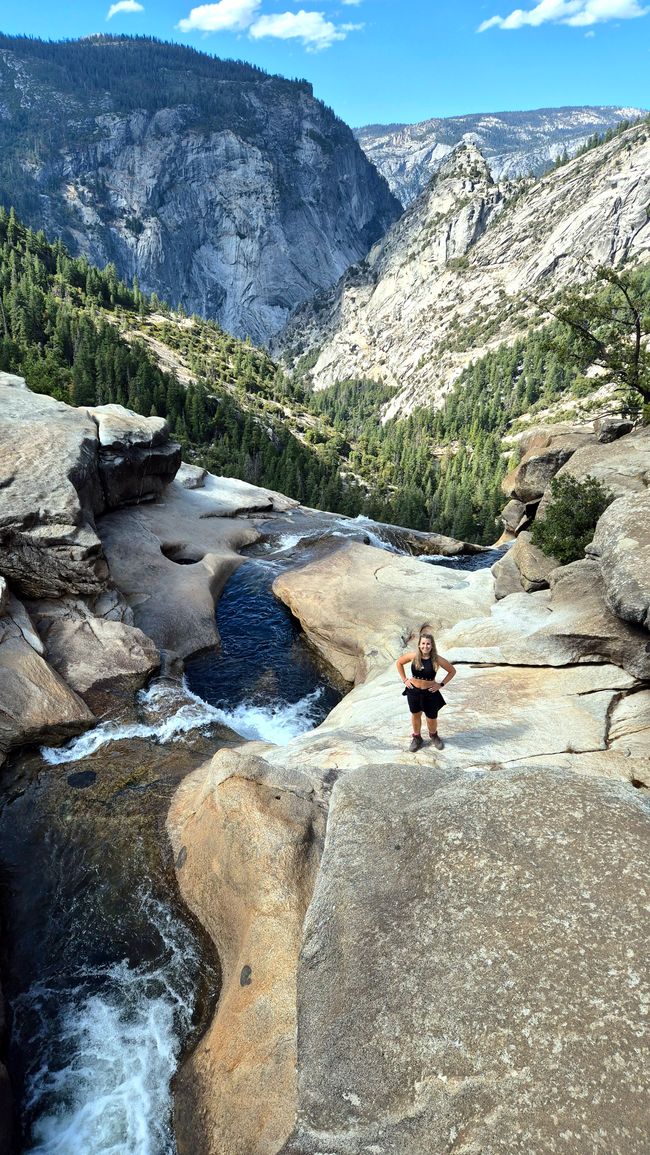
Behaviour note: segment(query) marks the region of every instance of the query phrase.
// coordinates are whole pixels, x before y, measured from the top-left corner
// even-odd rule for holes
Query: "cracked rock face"
[[[160,666],[160,657],[154,642],[138,629],[122,621],[102,616],[81,600],[61,599],[31,603],[30,611],[44,645],[46,658],[50,665],[92,710],[95,715],[114,714],[122,701],[131,701],[134,694]]]
[[[619,617],[650,630],[650,496],[647,491],[618,499],[612,503],[600,518],[588,553],[599,561],[605,587],[607,604]]]
[[[0,623],[0,764],[9,750],[23,744],[33,742],[62,741],[84,730],[93,720],[93,715],[84,702],[48,664],[43,656],[43,649],[36,632],[24,608],[16,598],[9,594]]]
[[[94,527],[94,516],[104,508],[104,499],[98,470],[97,427],[89,416],[49,397],[9,384],[0,376],[0,570],[18,592],[29,597],[96,594],[105,586],[108,571]]]

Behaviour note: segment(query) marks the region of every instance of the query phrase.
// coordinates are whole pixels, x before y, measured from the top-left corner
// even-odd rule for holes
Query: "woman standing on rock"
[[[421,726],[422,711],[426,715],[429,737],[433,745],[440,750],[445,746],[437,732],[437,718],[439,710],[446,704],[439,687],[446,685],[456,674],[455,668],[437,653],[434,638],[428,626],[424,625],[420,630],[417,650],[404,654],[398,658],[396,663],[400,676],[406,687],[404,694],[407,698],[412,720],[412,739],[409,749],[414,753],[422,747]],[[446,676],[440,684],[435,680],[439,669],[445,670]],[[406,676],[404,665],[411,661],[411,677]]]

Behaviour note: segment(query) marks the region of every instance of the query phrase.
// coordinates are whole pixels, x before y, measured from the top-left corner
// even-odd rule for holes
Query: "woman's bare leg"
[[[437,719],[433,719],[427,718],[427,724],[429,736],[432,739],[437,732]]]
[[[421,732],[421,724],[422,712],[420,712],[415,714],[411,714],[412,722],[412,732],[414,736],[420,736]]]

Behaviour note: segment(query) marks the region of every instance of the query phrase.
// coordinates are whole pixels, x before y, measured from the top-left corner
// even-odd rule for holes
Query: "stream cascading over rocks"
[[[38,1155],[171,1155],[176,1149],[171,1123],[171,1081],[182,1053],[191,1048],[208,1021],[219,987],[219,966],[210,943],[178,899],[169,850],[162,830],[171,795],[183,777],[222,746],[239,740],[237,735],[280,743],[317,724],[342,696],[286,609],[270,592],[272,580],[293,559],[286,535],[278,543],[280,560],[268,556],[268,543],[262,546],[262,559],[249,561],[232,576],[216,609],[223,649],[192,660],[184,686],[161,678],[139,694],[136,720],[105,721],[63,746],[15,757],[5,770],[0,832],[4,922],[12,929],[3,985],[11,1008],[11,1070],[20,1101],[24,1151]]]

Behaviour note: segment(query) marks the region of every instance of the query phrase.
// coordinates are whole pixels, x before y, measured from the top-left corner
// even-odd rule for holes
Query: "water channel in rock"
[[[277,572],[323,551],[330,537],[352,537],[389,547],[372,523],[301,513],[265,523],[261,540],[227,584],[216,611],[223,648],[188,661],[184,685],[159,679],[139,695],[135,717],[104,722],[64,747],[20,753],[4,767],[0,803],[0,903],[4,932],[3,988],[10,1007],[11,1046],[8,1060],[19,1105],[23,1152],[33,1155],[173,1155],[175,1147],[171,1123],[171,1083],[181,1055],[193,1046],[210,1019],[219,990],[219,962],[211,945],[179,900],[164,825],[170,799],[179,782],[221,747],[239,741],[238,735],[281,743],[321,722],[345,690],[311,650],[292,616],[270,593]]]

